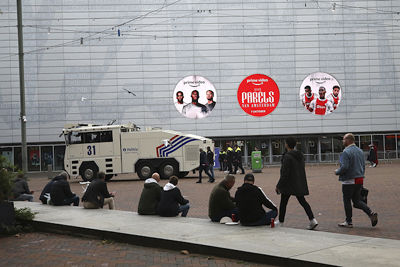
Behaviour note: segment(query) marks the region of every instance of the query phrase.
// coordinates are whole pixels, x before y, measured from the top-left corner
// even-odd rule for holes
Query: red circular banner
[[[238,89],[237,96],[239,104],[244,111],[248,114],[254,116],[263,116],[267,115],[273,111],[277,106],[279,102],[280,94],[279,89],[277,85],[274,80],[267,76],[262,74],[254,74],[245,78],[241,83]]]

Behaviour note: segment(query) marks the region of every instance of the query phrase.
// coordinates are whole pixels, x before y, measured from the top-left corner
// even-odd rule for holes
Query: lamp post
[[[20,115],[21,129],[22,163],[22,168],[25,174],[27,171],[27,154],[26,131],[26,124],[25,101],[25,97],[24,74],[24,63],[23,40],[22,16],[22,7],[21,0],[17,0],[17,4],[18,36],[18,43],[19,65],[19,70],[20,92]]]

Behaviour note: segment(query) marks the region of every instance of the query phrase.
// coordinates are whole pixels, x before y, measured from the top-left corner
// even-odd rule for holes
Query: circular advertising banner
[[[273,111],[277,106],[279,102],[280,94],[279,89],[277,85],[274,80],[267,76],[262,74],[254,74],[245,78],[241,83],[238,89],[237,96],[240,107],[248,114],[254,116],[263,116],[267,115]]]
[[[174,90],[173,98],[175,106],[179,113],[183,115],[188,118],[194,119],[198,119],[207,117],[212,111],[215,107],[217,98],[216,90],[212,83],[207,79],[201,76],[188,76],[179,81]]]
[[[342,98],[342,90],[337,80],[331,75],[326,73],[321,72],[317,72],[311,74],[304,79],[302,83],[300,88],[299,95],[301,102],[304,107],[308,112],[318,115],[327,115],[335,111],[338,107]]]

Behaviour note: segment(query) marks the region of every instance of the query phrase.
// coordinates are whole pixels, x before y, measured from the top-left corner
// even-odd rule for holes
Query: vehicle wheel
[[[105,176],[105,180],[107,181],[111,180],[114,176],[113,174],[108,174]]]
[[[178,177],[179,175],[179,178],[187,177],[186,176],[190,173],[187,171],[183,172],[179,172]]]
[[[138,173],[139,178],[143,180],[147,179],[151,177],[153,173],[153,168],[150,162],[146,161],[143,162],[138,165],[137,175]]]
[[[167,162],[163,163],[160,168],[160,175],[162,179],[167,179],[172,176],[175,175],[177,175],[178,171],[177,163],[170,161]]]
[[[79,169],[79,173],[82,178],[83,181],[91,181],[96,178],[99,171],[99,169],[96,163],[92,161],[88,162],[83,162],[80,167]]]

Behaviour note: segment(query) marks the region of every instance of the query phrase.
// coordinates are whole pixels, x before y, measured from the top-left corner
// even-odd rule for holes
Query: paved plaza
[[[54,264],[69,266],[255,266],[257,264],[225,258],[221,258],[195,254],[185,255],[180,254],[178,250],[168,250],[140,247],[122,243],[44,233],[34,233],[0,239],[0,261],[5,262],[10,266],[18,266],[29,263],[30,266],[49,266]],[[333,172],[337,165],[308,165],[306,170],[310,192],[308,200],[320,224],[317,231],[322,239],[330,237],[328,232],[352,235],[359,241],[360,236],[395,239],[400,240],[400,230],[398,226],[400,211],[396,206],[400,199],[397,189],[400,184],[400,162],[380,165],[376,168],[367,168],[365,185],[370,191],[368,202],[371,208],[379,213],[379,223],[375,228],[371,227],[368,217],[359,210],[353,212],[354,229],[344,229],[337,227],[337,223],[344,221],[344,212],[341,197],[341,186]],[[202,184],[196,184],[197,176],[191,176],[180,180],[178,185],[186,197],[190,200],[191,208],[189,212],[189,217],[206,219],[209,194],[214,184],[209,184],[205,178]],[[117,191],[116,203],[119,210],[126,211],[136,211],[138,202],[143,185],[143,181],[138,180],[135,176],[124,175],[113,179],[108,183],[109,191]],[[280,197],[273,191],[279,177],[279,167],[264,168],[262,173],[255,174],[256,182],[277,205]],[[303,229],[307,226],[308,221],[304,211],[294,198],[289,201],[284,234],[292,228]],[[37,201],[41,190],[48,181],[47,174],[29,174],[29,182],[31,189],[35,191],[35,201]],[[82,188],[78,181],[72,180],[71,185],[72,191],[82,196]],[[237,182],[232,190],[232,195],[242,183],[243,175],[237,175]],[[223,172],[216,171],[218,183],[223,179]],[[396,251],[400,249],[396,245],[392,248]],[[160,218],[156,216],[151,218],[144,216],[148,219]],[[160,184],[165,184],[166,180],[162,180]],[[379,256],[376,262],[379,266]]]
[[[341,185],[333,171],[338,167],[334,164],[328,165],[306,165],[306,171],[310,194],[307,198],[311,206],[315,216],[319,222],[318,231],[358,235],[372,237],[388,238],[400,240],[400,230],[399,226],[400,210],[397,206],[400,202],[400,195],[398,191],[400,187],[400,162],[394,161],[390,164],[382,164],[375,168],[366,168],[366,177],[364,186],[369,189],[368,205],[379,214],[379,224],[372,229],[369,218],[360,210],[353,208],[353,229],[344,229],[337,226],[338,222],[343,222],[345,218],[342,198]],[[191,207],[188,216],[198,218],[208,218],[208,198],[214,184],[207,183],[208,178],[203,178],[203,184],[196,184],[197,178],[192,173],[187,177],[180,180],[178,186],[185,197],[189,199]],[[113,178],[108,184],[109,191],[117,191],[116,202],[116,209],[137,212],[137,207],[144,181],[137,180],[137,176],[133,174]],[[280,198],[274,190],[279,177],[279,166],[274,167],[264,168],[262,173],[255,173],[256,184],[262,187],[267,196],[278,206]],[[295,198],[290,198],[285,221],[285,227],[305,229],[308,224],[308,219],[304,211]],[[41,190],[48,181],[45,174],[34,174],[29,181],[30,188],[35,191],[35,201],[37,201]],[[71,180],[71,190],[82,197],[82,188],[78,181]],[[233,196],[237,188],[243,183],[243,175],[238,173],[235,186],[230,190]],[[224,174],[216,169],[217,183],[223,179]],[[162,180],[160,184],[164,185],[168,181]]]

